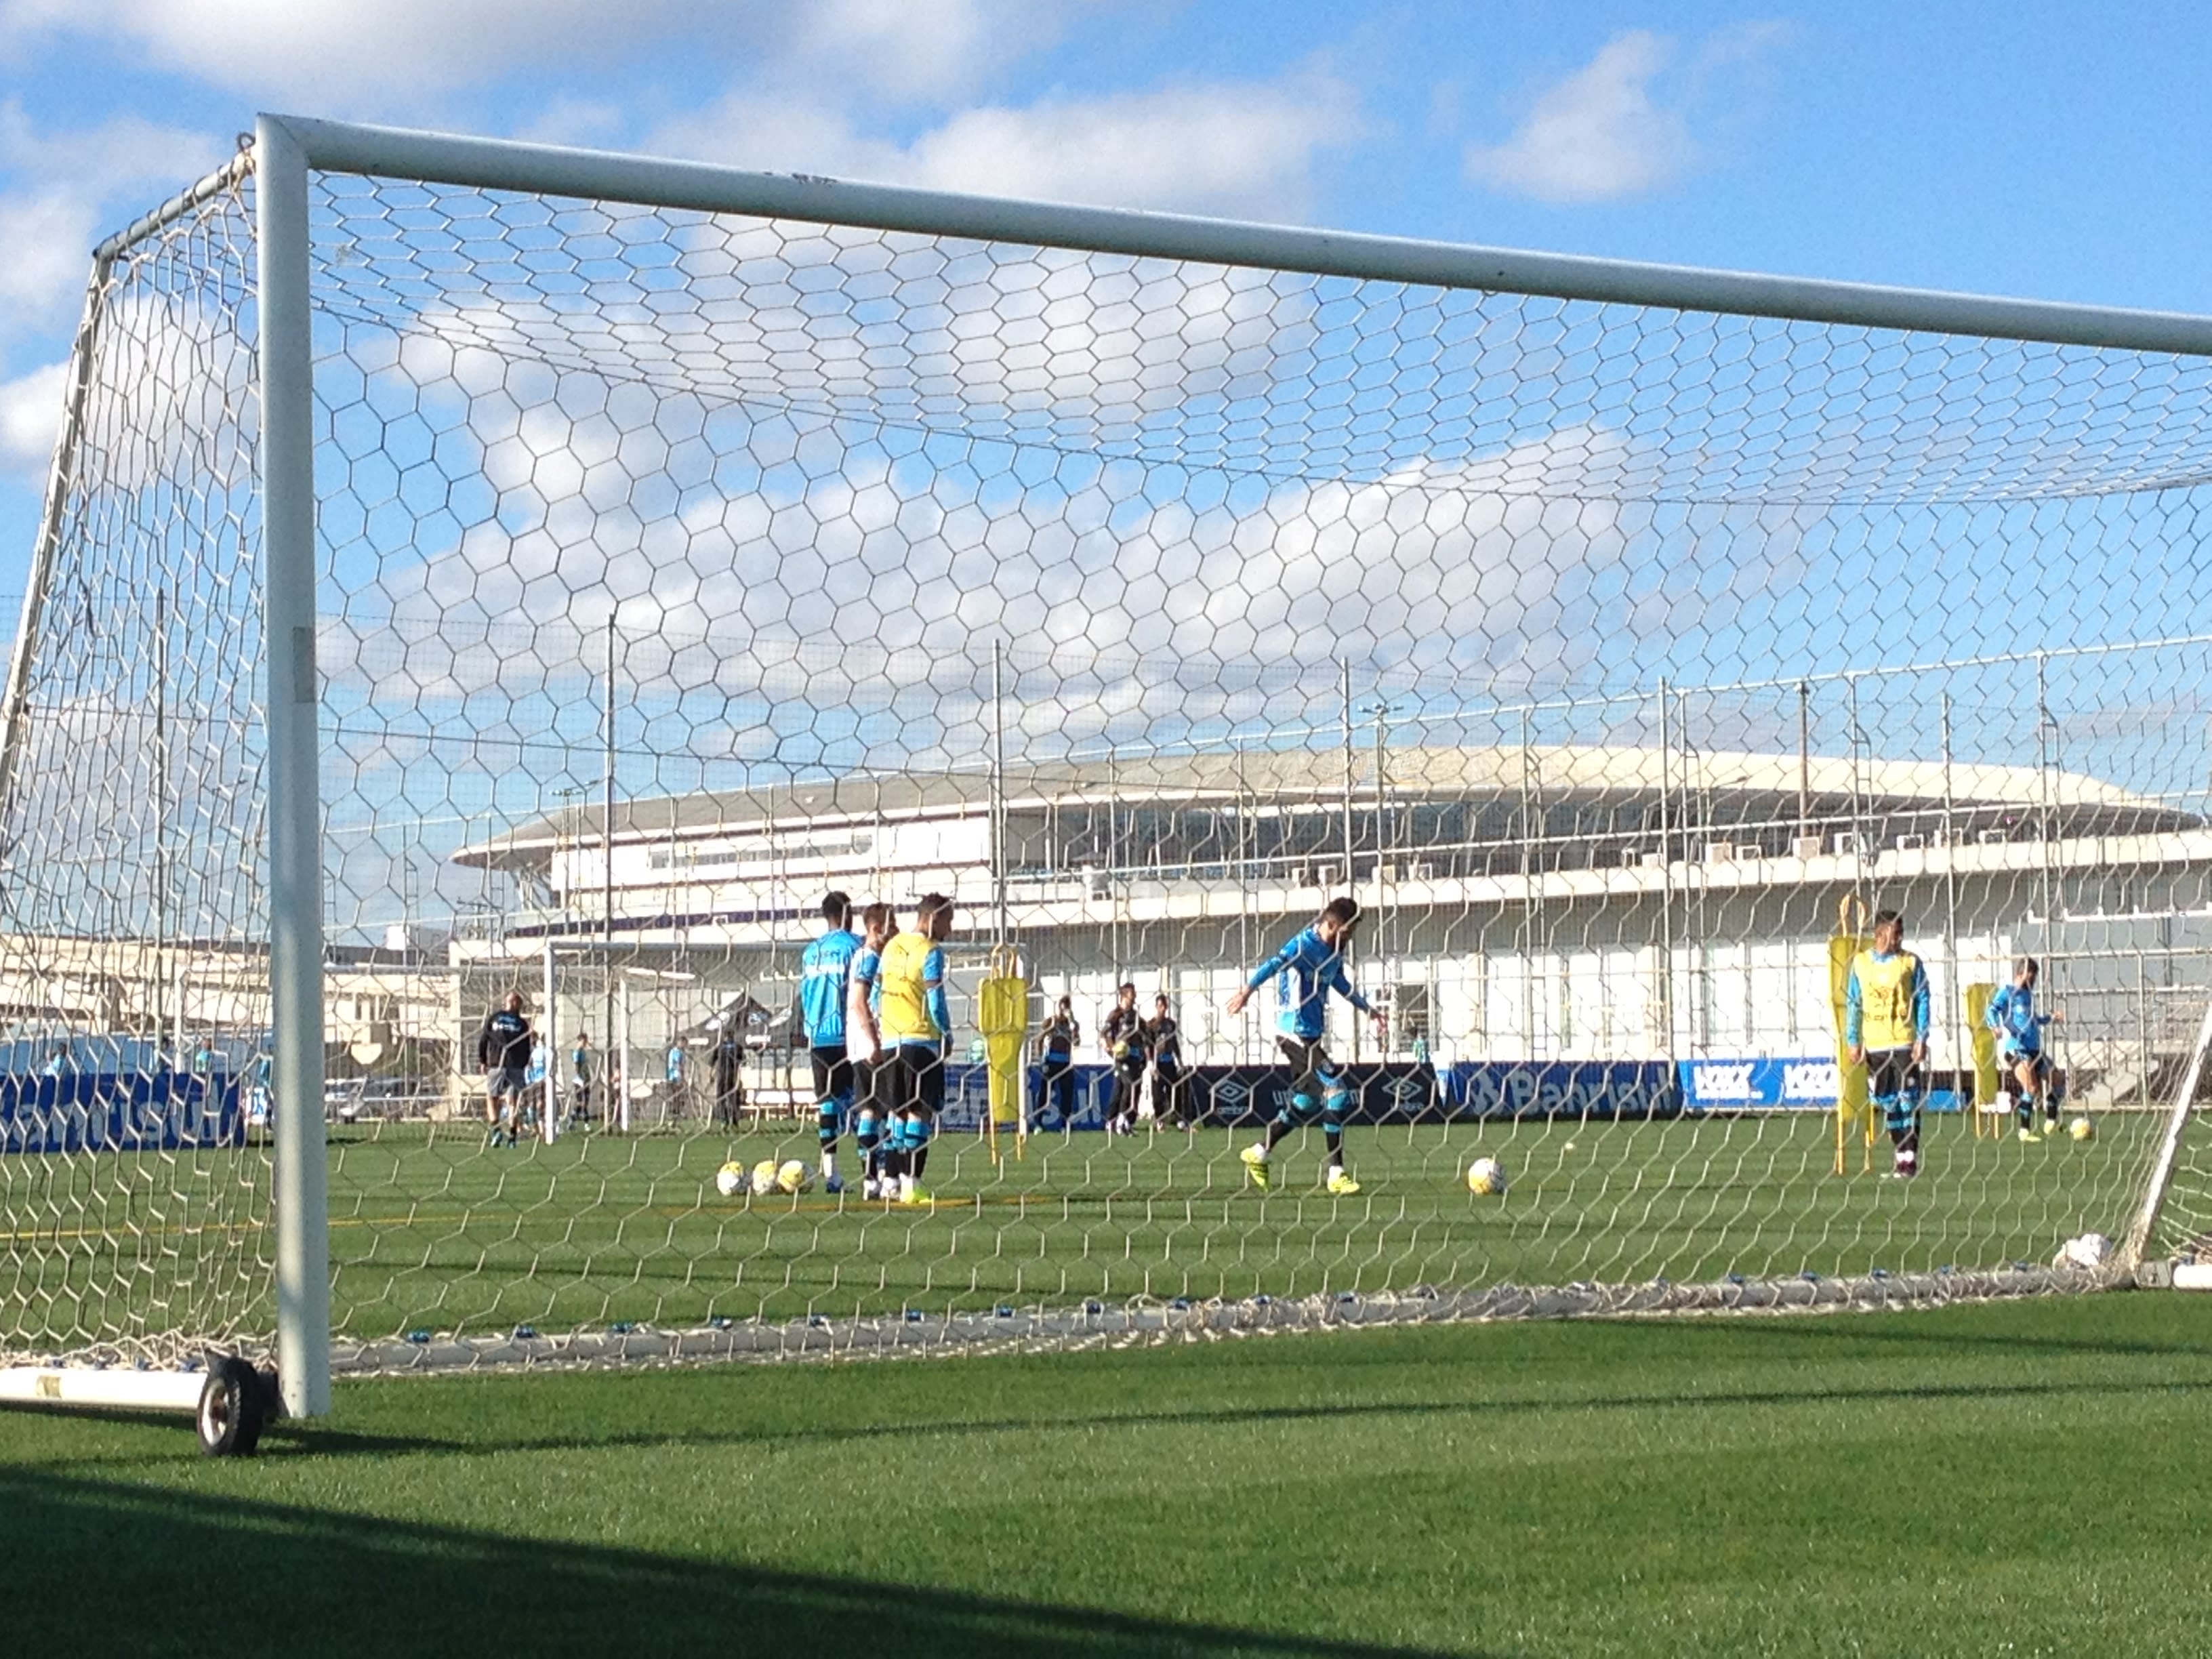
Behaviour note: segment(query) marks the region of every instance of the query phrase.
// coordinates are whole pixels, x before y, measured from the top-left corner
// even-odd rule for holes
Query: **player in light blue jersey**
[[[2060,1017],[2035,1012],[2033,1002],[2034,988],[2039,975],[2039,964],[2034,957],[2023,956],[2014,960],[2013,982],[1997,991],[1986,1007],[1985,1024],[1997,1036],[2002,1068],[2014,1088],[2018,1139],[2025,1142],[2036,1142],[2037,1105],[2041,1104],[2044,1135],[2055,1135],[2058,1127],[2061,1093],[2053,1066],[2043,1049],[2042,1032]]]
[[[821,1177],[828,1192],[842,1190],[836,1166],[836,1154],[844,1115],[854,1104],[854,1070],[847,1049],[847,1013],[851,966],[860,943],[849,929],[851,902],[845,893],[832,890],[823,899],[820,912],[830,928],[807,947],[802,957],[799,1002],[809,1047],[817,1107]]]
[[[1275,1146],[1286,1134],[1319,1115],[1327,1145],[1327,1190],[1334,1195],[1349,1196],[1361,1190],[1344,1164],[1341,1134],[1352,1097],[1341,1072],[1324,1050],[1328,996],[1333,990],[1373,1020],[1379,1039],[1385,1030],[1384,1017],[1348,981],[1341,954],[1361,912],[1357,901],[1346,896],[1331,901],[1316,920],[1252,973],[1244,987],[1229,1000],[1225,1010],[1232,1016],[1242,1012],[1254,994],[1271,979],[1279,980],[1278,1043],[1293,1073],[1285,1105],[1267,1125],[1264,1138],[1241,1154],[1253,1183],[1263,1192],[1272,1186],[1271,1156]]]

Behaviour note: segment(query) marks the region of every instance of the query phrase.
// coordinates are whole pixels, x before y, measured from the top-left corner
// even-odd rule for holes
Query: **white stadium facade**
[[[1246,971],[1335,894],[1350,891],[1366,906],[1355,977],[1394,1014],[1388,1054],[1340,1022],[1355,1058],[1458,1061],[1735,1061],[1832,1055],[1829,938],[1881,907],[1901,910],[1935,989],[1934,1070],[1965,1064],[1964,986],[2002,980],[2016,951],[2050,957],[2045,1000],[2071,1004],[2066,1064],[2112,1099],[2144,1095],[2194,1028],[2212,956],[2212,828],[2199,816],[2059,769],[1616,747],[1356,747],[1027,764],[1017,774],[857,775],[751,789],[572,807],[460,848],[456,863],[512,877],[521,903],[449,950],[477,999],[508,977],[554,989],[556,1023],[611,1021],[637,1055],[711,1026],[741,999],[774,1030],[825,890],[911,906],[933,890],[957,898],[956,1014],[973,1033],[971,991],[994,941],[1017,945],[1041,994],[1073,995],[1087,1046],[1119,981],[1170,996],[1195,1064],[1266,1058],[1269,1023],[1220,1011]]]

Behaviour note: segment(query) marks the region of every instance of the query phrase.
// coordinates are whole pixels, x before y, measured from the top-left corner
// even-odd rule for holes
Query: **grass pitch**
[[[1045,1136],[997,1164],[972,1135],[940,1138],[928,1174],[939,1204],[927,1213],[826,1195],[725,1200],[714,1181],[722,1163],[814,1157],[811,1124],[684,1136],[568,1135],[552,1145],[487,1150],[480,1128],[413,1125],[343,1133],[330,1147],[330,1236],[337,1329],[369,1339],[421,1331],[501,1334],[525,1322],[544,1333],[629,1322],[680,1328],[713,1319],[850,1318],[1154,1297],[1203,1300],[1491,1285],[1908,1273],[2048,1261],[2064,1238],[2090,1230],[2120,1234],[2134,1210],[2160,1123],[2155,1114],[2108,1114],[2088,1146],[1974,1138],[1957,1118],[1930,1121],[1923,1176],[1907,1184],[1861,1172],[1862,1148],[1836,1178],[1831,1120],[1809,1113],[1653,1122],[1540,1121],[1354,1127],[1346,1142],[1364,1192],[1342,1200],[1322,1193],[1319,1135],[1285,1142],[1272,1194],[1252,1192],[1236,1153],[1253,1131]],[[267,1155],[248,1152],[0,1159],[15,1273],[0,1274],[0,1313],[8,1328],[70,1334],[152,1328],[269,1329]],[[1470,1196],[1462,1173],[1478,1152],[1502,1157],[1514,1179],[1504,1198]]]
[[[2212,1298],[2142,1292],[1915,1313],[1431,1328],[1295,1337],[1109,1354],[348,1382],[328,1422],[276,1430],[256,1461],[207,1463],[174,1422],[0,1414],[0,1480],[9,1515],[9,1644],[24,1652],[399,1654],[454,1651],[1184,1655],[2178,1655],[2212,1652],[2212,1605],[2204,1595],[2203,1493],[2212,1486]]]
[[[598,1137],[486,1153],[477,1138],[391,1133],[333,1150],[331,1212],[340,1328],[364,1336],[421,1328],[501,1331],[519,1322],[548,1330],[629,1321],[678,1327],[712,1317],[779,1320],[981,1310],[1140,1297],[1206,1299],[1521,1284],[1918,1272],[2048,1260],[2068,1236],[2124,1228],[2160,1124],[2151,1115],[2108,1117],[2094,1144],[2028,1146],[1971,1137],[1956,1120],[1931,1129],[1928,1174],[1909,1186],[1857,1172],[1834,1177],[1831,1121],[1813,1114],[1735,1120],[1395,1127],[1352,1130],[1346,1140],[1364,1193],[1336,1200],[1320,1191],[1320,1136],[1285,1143],[1273,1192],[1254,1193],[1236,1154],[1252,1131],[1048,1136],[996,1164],[974,1137],[944,1137],[933,1149],[928,1182],[940,1202],[927,1214],[817,1194],[732,1201],[716,1194],[713,1176],[722,1162],[813,1157],[807,1131],[678,1139]],[[1479,1152],[1502,1156],[1515,1179],[1503,1199],[1470,1196],[1462,1173]]]

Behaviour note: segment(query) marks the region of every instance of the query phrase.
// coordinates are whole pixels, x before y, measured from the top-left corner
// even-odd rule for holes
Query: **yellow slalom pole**
[[[1019,957],[1012,947],[1001,945],[992,951],[990,972],[979,991],[979,1025],[985,1041],[988,1066],[987,1139],[994,1165],[1000,1161],[997,1134],[1001,1123],[1014,1127],[1018,1156],[1025,1156],[1025,1115],[1022,1110],[1022,1062],[1028,1039],[1030,986],[1020,972]]]
[[[1984,1108],[1996,1102],[1999,1090],[1999,1073],[1996,1062],[1996,1037],[1986,1024],[1986,1011],[1996,988],[1990,983],[1973,983],[1964,987],[1965,1006],[1970,1033],[1974,1084],[1972,1108],[1977,1137],[1986,1132],[1995,1138],[2002,1127],[1993,1116],[1984,1125]]]
[[[1865,903],[1848,895],[1839,901],[1837,929],[1829,940],[1829,974],[1832,1017],[1836,1034],[1838,1091],[1836,1109],[1834,1174],[1839,1177],[1846,1174],[1848,1127],[1855,1116],[1863,1119],[1863,1172],[1870,1168],[1874,1132],[1865,1066],[1851,1063],[1849,1045],[1845,1040],[1849,977],[1853,958],[1870,944],[1870,939],[1852,927],[1852,906],[1856,903],[1860,925],[1865,923]]]

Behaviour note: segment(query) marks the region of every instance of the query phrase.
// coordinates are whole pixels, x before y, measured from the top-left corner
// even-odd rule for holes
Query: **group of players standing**
[[[954,926],[955,904],[940,893],[921,898],[912,932],[900,932],[894,906],[876,902],[860,911],[861,933],[852,933],[852,902],[843,892],[830,892],[820,908],[828,928],[802,956],[799,1003],[809,1051],[817,1107],[821,1177],[828,1192],[843,1190],[836,1158],[845,1120],[850,1114],[862,1168],[862,1196],[917,1206],[932,1201],[921,1182],[945,1095],[945,1068],[951,1028],[943,945]]]
[[[1153,1017],[1146,1019],[1139,1011],[1137,987],[1126,981],[1118,987],[1116,1003],[1099,1022],[1099,1044],[1112,1066],[1113,1088],[1104,1125],[1110,1134],[1132,1133],[1137,1123],[1147,1073],[1152,1079],[1155,1121],[1194,1128],[1197,1118],[1188,1111],[1179,1024],[1164,994],[1155,996]],[[1062,995],[1036,1042],[1040,1069],[1031,1121],[1037,1127],[1072,1127],[1076,1114],[1076,1054],[1082,1036],[1069,997]]]
[[[857,934],[849,896],[831,891],[820,906],[827,928],[803,952],[799,996],[816,1103],[821,1180],[829,1192],[844,1190],[836,1154],[848,1116],[861,1162],[861,1195],[911,1206],[932,1202],[921,1183],[945,1091],[945,1066],[952,1027],[943,945],[954,927],[955,903],[939,893],[921,899],[912,931],[900,931],[892,905],[875,902],[860,910]],[[1271,980],[1279,985],[1278,1045],[1291,1074],[1283,1103],[1241,1158],[1255,1187],[1269,1189],[1273,1150],[1291,1130],[1316,1122],[1325,1133],[1327,1190],[1341,1196],[1361,1190],[1346,1166],[1342,1141],[1352,1091],[1324,1046],[1328,997],[1334,992],[1384,1030],[1383,1018],[1348,981],[1343,955],[1361,910],[1354,899],[1330,901],[1317,918],[1250,973],[1224,1008],[1233,1017]],[[1135,985],[1124,982],[1100,1032],[1115,1071],[1109,1129],[1133,1129],[1144,1076],[1151,1070],[1168,1121],[1187,1122],[1179,1028],[1163,994],[1150,1021],[1139,1015]],[[494,1137],[514,1140],[532,1036],[518,994],[487,1019],[478,1041]],[[1062,997],[1039,1038],[1043,1097],[1054,1100],[1065,1127],[1073,1118],[1073,1058],[1079,1035],[1068,997]]]

